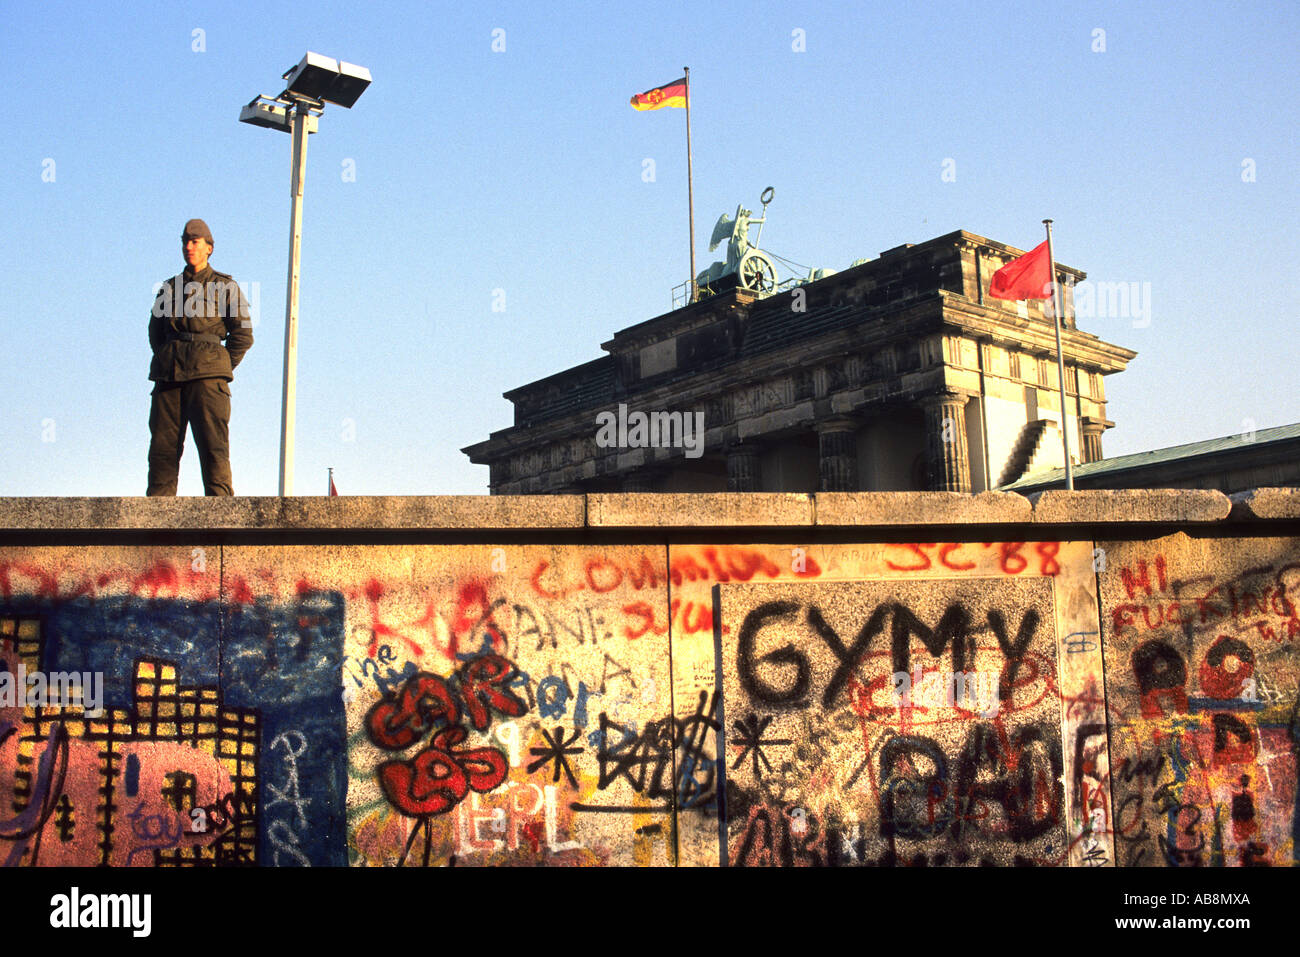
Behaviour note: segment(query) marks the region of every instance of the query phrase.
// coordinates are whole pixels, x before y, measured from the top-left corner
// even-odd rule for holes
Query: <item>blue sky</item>
[[[1140,353],[1126,372],[1107,378],[1110,456],[1300,421],[1296,284],[1300,117],[1294,59],[1300,44],[1300,7],[1293,3],[746,3],[704,4],[316,4],[49,4],[5,7],[0,35],[0,212],[0,495],[140,495],[145,486],[149,402],[147,322],[154,284],[181,270],[178,236],[185,219],[203,216],[216,237],[213,266],[257,287],[256,344],[236,373],[231,434],[235,493],[276,494],[288,228],[289,136],[238,123],[239,108],[257,93],[278,94],[281,73],[310,49],[369,67],[375,82],[351,111],[329,106],[309,144],[303,239],[295,492],[321,495],[330,465],[343,494],[485,493],[488,473],[458,450],[513,422],[503,391],[596,357],[615,331],[665,312],[688,272],[684,111],[634,112],[629,96],[691,71],[697,268],[708,266],[707,238],[717,216],[776,188],[761,245],[797,263],[834,267],[961,228],[1026,249],[1042,241],[1042,218],[1053,217],[1056,258],[1097,280],[1150,283],[1150,324],[1121,317],[1080,318],[1080,328]],[[192,440],[182,461],[180,494],[203,493]]]

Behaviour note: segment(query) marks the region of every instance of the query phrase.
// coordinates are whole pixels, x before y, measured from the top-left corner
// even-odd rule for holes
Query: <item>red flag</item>
[[[992,275],[989,292],[990,297],[1007,300],[1047,299],[1051,297],[1052,268],[1049,260],[1048,243],[1045,241],[1034,249],[1000,268]]]
[[[338,496],[339,494],[337,490],[331,474],[329,477],[329,489],[328,496]]]

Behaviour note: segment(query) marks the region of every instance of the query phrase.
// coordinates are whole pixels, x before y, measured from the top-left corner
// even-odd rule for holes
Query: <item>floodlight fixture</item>
[[[371,83],[371,75],[366,68],[308,51],[300,62],[282,76],[287,82],[286,92],[350,108]]]
[[[256,98],[241,109],[240,121],[255,126],[291,133],[293,120],[292,105],[262,95]],[[308,133],[315,133],[318,129],[317,116],[309,115],[306,120],[306,129]]]

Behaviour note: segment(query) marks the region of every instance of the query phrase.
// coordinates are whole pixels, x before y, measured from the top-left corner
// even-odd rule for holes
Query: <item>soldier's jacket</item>
[[[195,275],[187,271],[162,283],[150,316],[149,339],[153,354],[149,377],[152,381],[181,382],[205,378],[220,378],[231,381],[233,370],[254,342],[247,302],[232,277],[206,266]],[[218,337],[225,341],[185,341],[174,337],[179,333]]]

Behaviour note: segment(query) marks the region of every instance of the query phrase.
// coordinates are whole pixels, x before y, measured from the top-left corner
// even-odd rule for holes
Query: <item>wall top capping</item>
[[[1046,491],[1027,497],[1015,493],[891,492],[782,493],[621,493],[509,496],[469,495],[412,496],[194,497],[0,497],[0,530],[11,541],[30,531],[34,536],[91,532],[239,532],[251,535],[281,531],[327,535],[331,532],[529,532],[636,529],[800,528],[889,529],[916,527],[1063,525],[1114,526],[1238,523],[1300,520],[1300,488],[1260,488],[1229,497],[1217,491],[1188,489]]]

